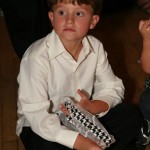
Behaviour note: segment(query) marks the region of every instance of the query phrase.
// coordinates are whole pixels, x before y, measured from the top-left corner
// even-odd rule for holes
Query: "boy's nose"
[[[66,19],[66,23],[69,24],[73,24],[74,23],[74,19],[73,15],[68,15]]]

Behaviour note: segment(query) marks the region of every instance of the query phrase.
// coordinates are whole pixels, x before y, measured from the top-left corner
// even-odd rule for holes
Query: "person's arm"
[[[81,100],[80,99],[79,105],[80,105],[85,109],[90,112],[90,113],[99,115],[100,117],[104,115],[112,108],[118,104],[122,102],[122,100],[124,97],[124,86],[121,79],[120,79],[115,75],[114,74],[110,65],[107,58],[107,54],[103,47],[102,43],[93,37],[88,37],[89,39],[91,38],[91,44],[94,48],[94,50],[96,57],[95,56],[94,61],[96,58],[95,64],[92,65],[95,66],[94,75],[93,87],[93,91],[89,94],[86,90],[84,94],[84,90],[84,89],[80,91],[78,89],[78,93],[80,96]],[[87,99],[89,100],[85,101],[81,101],[82,100],[86,99],[83,95],[87,93],[88,94]],[[91,61],[90,59],[89,62]],[[90,101],[89,99],[90,97]]]
[[[97,59],[97,65],[95,73],[95,80],[93,88],[93,92],[91,100],[93,105],[91,108],[93,108],[93,112],[96,113],[98,112],[98,108],[99,110],[99,116],[103,116],[105,114],[112,108],[118,104],[122,102],[122,100],[124,97],[124,86],[121,79],[120,79],[115,75],[114,74],[107,58],[107,54],[105,50],[104,49],[102,44],[100,44]]]
[[[150,20],[148,20],[142,21],[144,20],[140,21],[139,26],[139,30],[143,38],[143,47],[141,55],[141,62],[142,68],[145,73],[150,74]]]
[[[49,113],[50,103],[50,99],[48,95],[48,83],[48,79],[49,63],[44,61],[45,59],[40,60],[39,56],[36,60],[36,56],[34,56],[30,58],[27,57],[29,56],[25,56],[21,62],[20,71],[19,77],[18,78],[19,84],[18,99],[19,104],[20,103],[19,108],[20,112],[24,115],[28,122],[28,123],[33,131],[34,132],[46,140],[56,142],[71,148],[73,148],[74,143],[79,133],[74,131],[72,131],[66,128],[60,124],[60,120],[57,114],[53,112]]]

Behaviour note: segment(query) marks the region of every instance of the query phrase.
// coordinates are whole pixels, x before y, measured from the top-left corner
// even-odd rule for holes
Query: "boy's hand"
[[[70,115],[70,113],[64,105],[65,104],[60,104],[60,110],[66,115]]]
[[[90,112],[92,112],[90,110],[91,106],[91,102],[88,97],[84,92],[79,89],[78,88],[77,93],[80,95],[81,99],[79,103],[78,101],[78,105],[79,105],[86,110]]]
[[[90,112],[91,102],[88,98],[84,92],[78,89],[77,91],[81,98],[80,102],[78,102],[78,106],[79,105],[86,110]],[[70,115],[69,111],[67,109],[64,105],[64,104],[61,103],[60,106],[60,110],[66,115]]]
[[[77,91],[81,98],[80,102],[78,102],[78,106],[79,105],[83,108],[89,112],[94,115],[108,110],[109,108],[108,104],[105,102],[101,100],[91,100],[93,101],[89,100],[89,99],[87,95],[88,94],[84,94],[86,93],[78,89]]]

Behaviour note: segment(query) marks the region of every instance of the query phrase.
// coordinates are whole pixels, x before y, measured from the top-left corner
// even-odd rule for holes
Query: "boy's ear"
[[[90,27],[90,29],[94,29],[96,25],[99,21],[100,17],[98,15],[94,15],[91,22]]]
[[[53,12],[49,11],[48,14],[48,16],[51,22],[51,23],[53,27]]]

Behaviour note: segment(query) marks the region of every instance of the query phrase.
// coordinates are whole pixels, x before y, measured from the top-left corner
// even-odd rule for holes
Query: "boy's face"
[[[53,8],[53,12],[49,12],[49,17],[52,24],[56,32],[57,33],[61,40],[69,41],[73,41],[82,40],[83,38],[87,33],[89,29],[93,29],[96,25],[99,20],[99,16],[97,15],[93,15],[93,10],[91,6],[89,5],[84,5],[86,4],[78,5],[76,2],[75,5],[74,5],[70,3],[61,2],[63,3],[58,2]]]

